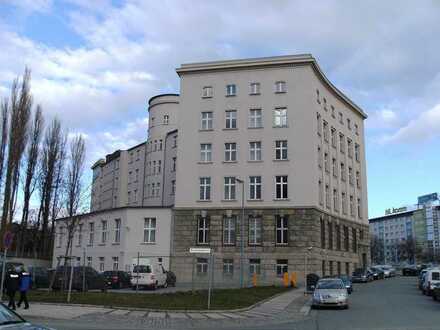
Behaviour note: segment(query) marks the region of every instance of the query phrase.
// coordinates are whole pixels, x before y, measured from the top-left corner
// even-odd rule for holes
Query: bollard
[[[291,283],[292,287],[297,287],[297,281],[296,272],[292,272],[291,275]]]
[[[283,283],[284,287],[288,287],[289,285],[289,276],[288,272],[284,272],[283,275]]]
[[[257,274],[255,273],[253,273],[252,280],[253,287],[257,287]]]

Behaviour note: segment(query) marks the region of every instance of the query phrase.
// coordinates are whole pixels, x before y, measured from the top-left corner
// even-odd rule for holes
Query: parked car
[[[160,263],[151,258],[133,258],[133,265],[131,281],[132,288],[135,289],[141,287],[150,288],[154,290],[158,287],[168,287],[167,276],[167,272]]]
[[[328,306],[348,308],[348,293],[346,288],[342,280],[338,278],[327,278],[321,279],[317,282],[313,295],[312,303],[312,307],[316,308],[317,307]]]
[[[32,287],[33,289],[40,288],[48,288],[49,286],[49,273],[47,268],[43,267],[35,267],[31,266],[29,267],[28,268],[29,272],[32,279]]]
[[[106,291],[107,287],[107,284],[104,276],[91,267],[87,266],[77,266],[73,268],[72,290],[83,291],[83,277],[85,274],[85,291],[92,290],[97,290]],[[71,269],[70,265],[66,267],[66,272],[64,266],[61,266],[56,269],[54,282],[52,287],[54,290],[58,290],[62,288],[64,276],[66,273],[66,282],[63,287],[68,288],[70,276]],[[55,270],[51,270],[49,273],[49,279],[51,279]]]
[[[106,281],[108,287],[110,287],[114,289],[118,289],[131,287],[131,275],[127,272],[122,271],[118,270],[114,270],[110,271],[104,271],[102,274],[104,277]]]
[[[425,275],[428,270],[427,269],[423,269],[419,274],[418,279],[418,286],[419,290],[423,290],[423,284]]]
[[[422,286],[422,290],[423,294],[427,295],[431,295],[435,285],[440,283],[440,268],[435,268],[433,269],[428,269],[424,276]]]
[[[166,271],[166,278],[167,286],[171,286],[175,288],[177,279],[175,274],[171,271]]]
[[[351,278],[347,275],[340,275],[339,277],[343,282],[346,288],[348,293],[351,294],[353,292],[353,288]]]
[[[373,280],[373,275],[370,270],[359,268],[352,273],[352,277],[351,279],[353,283],[365,283],[369,282]]]
[[[384,272],[384,277],[387,278],[394,277],[396,274],[396,269],[393,267],[389,265],[379,265],[376,267],[380,267]]]
[[[406,267],[402,268],[402,276],[417,276],[419,272],[419,271],[415,265],[407,265]]]
[[[373,278],[374,280],[383,279],[385,278],[385,274],[381,267],[374,267],[374,266],[369,268],[370,272],[373,274]]]
[[[440,301],[440,284],[438,283],[434,283],[433,285],[432,296],[433,300],[438,301]]]
[[[2,303],[0,303],[0,329],[17,330],[51,330],[48,328],[43,326],[37,325],[32,324],[28,322],[18,314],[7,307]]]

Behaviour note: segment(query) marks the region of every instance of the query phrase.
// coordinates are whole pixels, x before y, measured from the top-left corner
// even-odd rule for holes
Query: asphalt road
[[[440,330],[440,303],[433,301],[431,297],[423,296],[417,288],[415,277],[397,277],[390,279],[376,281],[366,284],[356,284],[353,293],[350,297],[350,308],[346,310],[323,309],[311,311],[307,318],[301,321],[284,323],[279,320],[275,323],[256,326],[242,324],[234,328],[227,328],[219,322],[217,327],[210,326],[210,330],[221,329],[256,329],[261,330],[265,329],[282,330],[286,329],[295,330],[368,330]],[[112,324],[105,324],[105,320],[101,323],[87,324],[87,320],[41,320],[35,319],[36,323],[48,325],[60,330],[69,329],[132,329],[129,324],[126,328],[120,325]]]

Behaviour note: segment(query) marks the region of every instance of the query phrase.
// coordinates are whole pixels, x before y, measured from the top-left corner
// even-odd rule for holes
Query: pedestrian
[[[21,265],[21,270],[19,275],[19,284],[20,298],[17,306],[19,309],[21,305],[24,301],[24,309],[29,309],[29,305],[27,297],[27,292],[30,288],[32,282],[31,277],[29,272],[26,272],[26,270],[23,265],[22,267]]]
[[[14,310],[16,309],[15,300],[15,294],[19,287],[19,274],[15,269],[11,269],[6,275],[6,278],[5,283],[6,293],[9,298],[8,307]]]

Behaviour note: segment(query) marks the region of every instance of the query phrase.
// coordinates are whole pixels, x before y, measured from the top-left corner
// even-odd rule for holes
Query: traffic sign
[[[9,249],[11,247],[13,240],[13,236],[14,236],[12,232],[10,231],[6,231],[3,238],[3,242],[4,248]]]
[[[191,247],[189,252],[192,253],[206,254],[210,254],[211,252],[211,248],[195,248]]]

